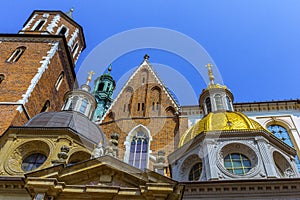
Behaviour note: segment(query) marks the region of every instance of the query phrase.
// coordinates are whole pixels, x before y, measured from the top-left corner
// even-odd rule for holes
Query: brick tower
[[[100,126],[105,134],[109,135],[115,133],[119,133],[119,158],[132,165],[142,169],[146,168],[150,169],[154,169],[156,164],[158,153],[162,154],[166,156],[176,148],[180,131],[179,126],[182,120],[180,117],[179,106],[173,96],[159,78],[151,66],[148,60],[149,56],[145,55],[143,62],[132,75],[127,82],[100,122]]]
[[[2,52],[0,56],[0,136],[10,125],[22,125],[32,117],[41,112],[53,110],[60,110],[63,104],[63,97],[66,92],[73,88],[76,83],[75,78],[74,66],[81,52],[85,47],[85,42],[82,27],[75,22],[72,18],[72,10],[66,14],[60,11],[42,11],[38,10],[33,12],[24,25],[22,30],[17,34],[0,34],[0,45]]]

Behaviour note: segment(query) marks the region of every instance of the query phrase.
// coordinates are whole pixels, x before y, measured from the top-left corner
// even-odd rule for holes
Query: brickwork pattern
[[[163,150],[166,152],[166,156],[172,152],[177,147],[176,138],[179,130],[180,120],[175,113],[175,109],[172,100],[166,93],[163,86],[157,81],[156,75],[152,73],[150,66],[146,65],[142,65],[133,76],[119,95],[118,99],[114,102],[112,107],[102,122],[100,126],[105,134],[107,135],[107,140],[111,133],[119,133],[119,158],[123,160],[125,151],[125,147],[124,143],[129,132],[131,131],[140,124],[148,128],[150,132],[152,139],[150,146],[151,155],[156,156],[159,150]],[[150,163],[150,167],[154,163]]]

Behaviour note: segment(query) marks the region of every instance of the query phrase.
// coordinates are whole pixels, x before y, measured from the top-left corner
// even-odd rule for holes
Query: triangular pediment
[[[114,194],[120,195],[124,195],[129,197],[133,195],[144,195],[146,188],[153,190],[155,192],[162,194],[172,193],[173,191],[177,191],[177,197],[181,196],[183,187],[179,186],[177,182],[173,180],[149,170],[143,171],[125,163],[111,156],[105,156],[68,166],[59,165],[33,172],[25,175],[28,189],[33,194],[41,188],[49,187],[48,191],[53,193],[67,196],[78,192],[80,196],[84,197],[92,195],[104,195],[102,194],[110,195]]]

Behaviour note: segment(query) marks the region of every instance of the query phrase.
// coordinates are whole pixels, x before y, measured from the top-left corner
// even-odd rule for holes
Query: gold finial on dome
[[[210,83],[210,85],[214,85],[214,74],[213,76],[212,68],[210,67],[214,66],[209,63],[205,66],[208,68],[208,72]]]
[[[88,74],[89,75],[87,79],[86,85],[90,85],[89,84],[92,79],[92,77],[95,73],[95,72],[91,70]]]

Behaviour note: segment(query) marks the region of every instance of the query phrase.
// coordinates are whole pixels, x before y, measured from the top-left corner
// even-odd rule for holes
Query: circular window
[[[251,167],[251,163],[250,161],[245,155],[237,153],[230,153],[232,154],[228,154],[224,159],[224,165],[227,170],[231,173],[235,175],[246,175],[246,173],[250,171]]]
[[[37,168],[43,164],[47,158],[46,156],[40,153],[36,153],[32,154],[28,156],[23,160],[22,165],[22,170],[26,172],[29,171],[31,171]]]
[[[203,163],[199,162],[194,165],[193,166],[190,171],[189,174],[188,180],[191,181],[195,181],[199,180],[200,176],[201,176],[202,168],[202,164]]]

